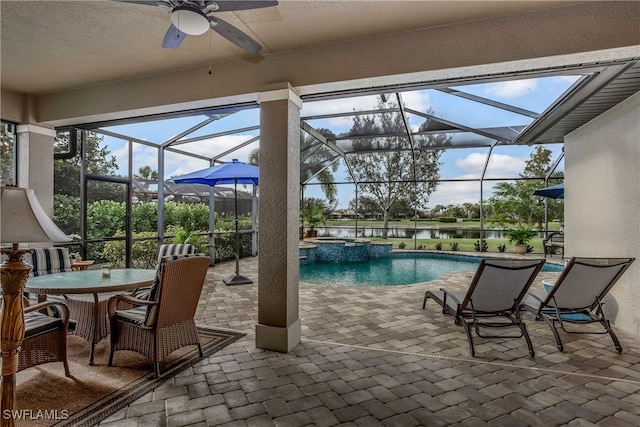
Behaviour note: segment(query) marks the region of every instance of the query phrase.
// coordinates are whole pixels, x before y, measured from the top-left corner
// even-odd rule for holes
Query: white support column
[[[31,124],[17,125],[16,133],[17,139],[17,186],[33,189],[42,207],[49,216],[53,217],[54,166],[54,141],[56,134],[55,130]]]
[[[16,163],[17,171],[17,186],[33,189],[42,207],[49,217],[53,218],[54,169],[54,142],[56,134],[55,130],[31,124],[17,125],[16,133],[17,151]],[[33,247],[50,246],[50,242],[29,244]]]
[[[288,352],[301,342],[301,325],[299,317],[299,242],[298,235],[299,217],[300,157],[299,152],[301,99],[286,82],[271,90],[259,93],[257,98],[260,105],[260,195],[259,212],[260,224],[259,257],[258,322],[256,326],[256,347],[269,350]]]

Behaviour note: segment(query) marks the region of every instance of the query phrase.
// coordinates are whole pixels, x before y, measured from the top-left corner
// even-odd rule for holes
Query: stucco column
[[[260,113],[259,232],[259,252],[258,323],[256,327],[256,347],[269,350],[288,352],[301,341],[301,325],[299,317],[299,251],[298,247],[300,160],[300,118],[301,100],[287,83],[271,90],[259,93]]]
[[[54,141],[56,134],[55,130],[31,124],[17,125],[17,156],[16,160],[17,172],[17,186],[33,189],[42,207],[49,216],[53,218],[54,164]]]

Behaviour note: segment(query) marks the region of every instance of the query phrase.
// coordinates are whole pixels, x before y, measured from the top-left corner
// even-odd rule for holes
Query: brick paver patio
[[[220,264],[210,269],[197,314],[197,323],[247,333],[245,337],[179,375],[104,421],[102,426],[327,426],[340,425],[363,426],[481,426],[539,426],[572,425],[631,426],[640,425],[640,341],[617,329],[624,351],[618,355],[608,335],[562,335],[566,351],[558,352],[551,332],[544,323],[535,321],[529,313],[524,315],[537,354],[534,359],[529,357],[524,339],[477,339],[476,358],[470,357],[465,332],[430,299],[422,310],[423,295],[428,288],[466,288],[472,272],[449,273],[434,281],[409,286],[348,288],[300,284],[300,315],[302,323],[302,343],[287,354],[255,349],[254,327],[257,321],[257,258],[241,260],[240,272],[255,281],[252,285],[226,286],[221,280],[234,272],[235,262]],[[541,286],[540,281],[558,273],[540,273],[534,286]]]

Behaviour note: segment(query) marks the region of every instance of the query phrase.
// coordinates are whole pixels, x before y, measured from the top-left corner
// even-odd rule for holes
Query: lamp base
[[[16,376],[18,360],[17,352],[24,338],[24,317],[23,290],[32,266],[22,260],[22,255],[28,251],[18,249],[15,243],[12,250],[1,250],[2,254],[8,255],[8,259],[0,267],[0,278],[3,302],[0,312],[2,338],[0,344],[2,367],[2,378],[0,406],[3,410],[16,410]],[[2,427],[15,425],[15,419],[2,417],[0,423]]]
[[[223,281],[226,285],[231,286],[235,285],[252,284],[253,282],[252,280],[248,278],[238,274],[237,275],[231,276],[227,278],[223,279]]]

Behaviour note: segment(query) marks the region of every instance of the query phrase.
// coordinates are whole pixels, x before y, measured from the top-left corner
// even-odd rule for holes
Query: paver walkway
[[[221,280],[234,272],[235,262],[221,264],[211,267],[197,313],[197,323],[245,332],[245,337],[159,387],[103,422],[102,426],[286,426],[481,426],[556,426],[640,426],[640,341],[617,329],[624,351],[618,355],[607,335],[562,335],[566,351],[559,353],[549,328],[528,314],[524,314],[537,356],[529,358],[524,339],[477,339],[476,358],[470,357],[464,331],[431,300],[422,310],[423,293],[430,288],[448,287],[465,289],[473,272],[449,273],[434,281],[411,286],[351,288],[300,284],[300,315],[302,323],[302,343],[287,354],[255,349],[254,327],[257,322],[257,258],[241,260],[240,272],[255,281],[253,285],[227,286]],[[540,273],[535,286],[541,286],[540,281],[558,273]]]

